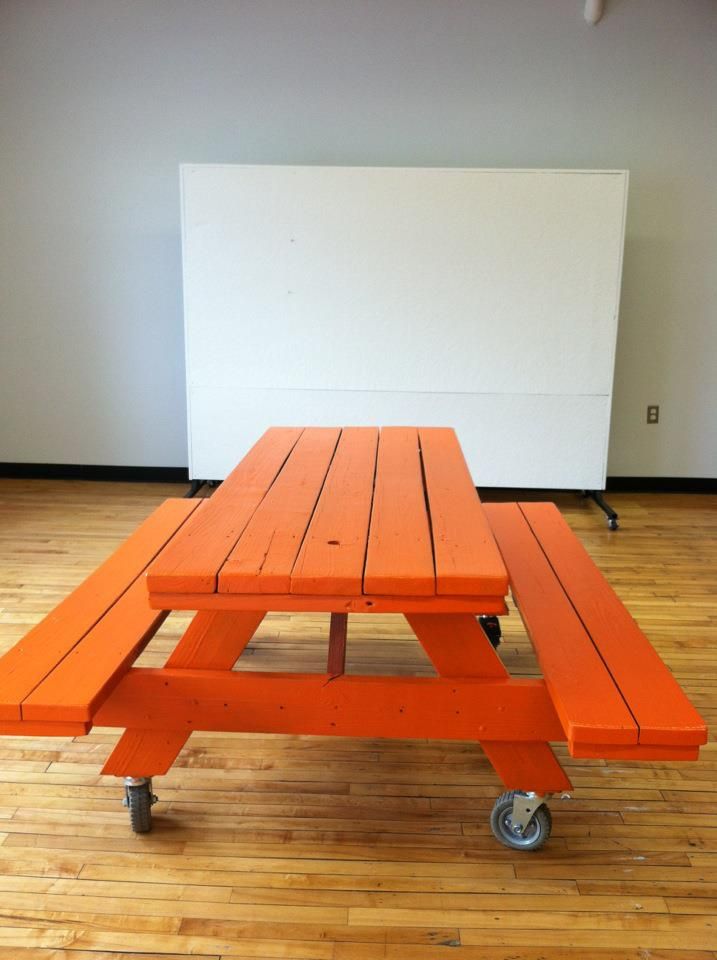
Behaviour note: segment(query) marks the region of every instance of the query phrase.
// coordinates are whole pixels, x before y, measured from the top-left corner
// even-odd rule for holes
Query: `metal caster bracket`
[[[140,787],[146,784],[148,787],[150,798],[150,804],[153,805],[158,801],[158,797],[152,793],[152,778],[142,777],[137,778],[128,776],[123,778],[123,784],[125,789],[123,801],[123,806],[129,806],[129,788],[134,787]]]
[[[512,828],[516,834],[522,835],[529,825],[537,809],[545,803],[550,795],[542,795],[532,792],[524,793],[520,792],[516,792],[513,801],[513,805],[511,817]]]

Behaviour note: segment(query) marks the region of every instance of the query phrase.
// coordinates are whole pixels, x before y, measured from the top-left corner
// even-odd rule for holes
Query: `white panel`
[[[230,380],[240,366],[244,385],[302,388],[508,392],[545,393],[611,393],[625,189],[625,174],[606,174],[414,168],[203,166],[184,167],[185,287],[191,386]]]
[[[505,446],[513,452],[484,484],[542,486],[553,476],[559,486],[603,485],[620,283],[627,173],[617,172],[391,168],[194,165],[182,167],[184,281],[191,476],[218,477],[232,464],[216,447],[222,436],[210,430],[194,409],[201,392],[211,390],[223,418],[255,417],[254,405],[242,409],[239,391],[280,390],[307,413],[307,423],[339,422],[300,391],[321,391],[326,404],[344,406],[346,390],[363,395],[367,422],[416,422],[410,403],[424,411],[424,421],[457,424],[461,409],[480,406],[483,437],[526,436],[533,463],[525,470],[513,441]],[[562,400],[572,410],[577,398],[601,398],[589,408],[604,415],[571,423],[570,442],[561,446],[554,434],[563,420],[538,421],[537,410],[554,411]],[[271,405],[278,422],[297,421],[293,408]],[[462,443],[476,446],[472,421],[463,416]],[[241,436],[256,437],[255,425],[247,419]],[[487,417],[499,416],[488,432]]]
[[[232,403],[227,405],[224,385],[198,388],[193,392],[192,415],[195,436],[202,439],[195,447],[194,476],[222,480],[269,425],[451,425],[457,430],[476,485],[590,489],[600,488],[603,484],[606,452],[593,438],[605,434],[604,425],[608,412],[608,399],[601,397],[532,396],[331,391],[237,388],[232,393]]]

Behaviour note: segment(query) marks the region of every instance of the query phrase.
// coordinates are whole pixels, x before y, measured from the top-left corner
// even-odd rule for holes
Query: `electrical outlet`
[[[659,423],[659,405],[647,405],[647,415],[646,420],[647,424],[655,424]]]

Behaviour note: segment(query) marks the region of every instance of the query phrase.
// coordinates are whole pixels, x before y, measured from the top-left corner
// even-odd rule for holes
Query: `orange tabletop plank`
[[[301,428],[271,428],[259,440],[214,494],[205,507],[187,526],[183,535],[172,540],[148,570],[147,583],[150,592],[211,593],[216,591],[218,573],[255,511],[274,481],[302,433]]]
[[[479,498],[454,430],[450,428],[419,428],[419,436],[434,548],[437,594],[470,595],[486,592],[502,595],[508,590],[508,575]]]
[[[315,594],[360,595],[362,591],[363,573],[372,500],[378,438],[378,428],[350,427],[343,431],[322,492],[291,576],[291,593],[296,594]]]
[[[382,429],[379,441],[373,503],[364,576],[364,592],[379,594],[426,595],[435,594],[435,576],[430,529],[426,505],[417,428],[386,427]]]
[[[254,513],[245,530],[220,571],[219,593],[281,593],[289,591],[292,570],[337,445],[340,432],[338,428],[307,428],[296,444],[284,468]]]
[[[386,427],[308,428],[270,428],[180,534],[167,546],[148,569],[147,582],[153,609],[264,609],[270,597],[272,609],[311,609],[338,612],[385,609],[410,610],[501,612],[509,581],[454,432],[447,428]]]

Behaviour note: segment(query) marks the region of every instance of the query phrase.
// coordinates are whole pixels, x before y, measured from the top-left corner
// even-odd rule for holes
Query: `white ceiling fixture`
[[[590,24],[594,25],[598,23],[604,14],[605,4],[604,0],[586,0],[585,4],[584,13],[585,20]]]

